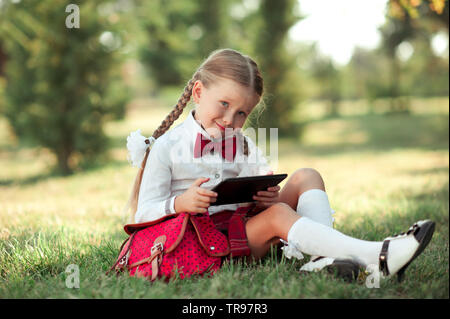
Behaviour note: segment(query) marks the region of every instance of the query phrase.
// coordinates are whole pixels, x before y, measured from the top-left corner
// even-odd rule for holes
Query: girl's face
[[[200,80],[196,81],[191,92],[196,106],[194,118],[199,121],[207,133],[213,138],[225,137],[225,129],[240,129],[244,124],[248,116],[259,101],[259,98],[251,89],[241,85],[238,83],[229,79],[222,78],[206,88]]]

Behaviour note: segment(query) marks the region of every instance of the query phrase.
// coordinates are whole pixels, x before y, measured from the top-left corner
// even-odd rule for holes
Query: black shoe
[[[419,256],[430,242],[435,228],[435,223],[430,220],[423,220],[425,221],[420,221],[411,226],[408,231],[385,239],[379,256],[379,270],[386,276],[397,274],[398,278],[398,282],[402,282],[405,271],[412,261]],[[388,268],[389,252],[389,245],[391,241],[398,240],[404,240],[405,238],[414,236],[415,242],[411,240],[410,256],[408,260],[391,261],[390,265]]]
[[[333,274],[338,278],[342,278],[347,282],[352,282],[356,281],[359,275],[360,268],[359,264],[351,260],[347,259],[337,259],[331,264],[326,267],[328,273]]]
[[[333,274],[338,278],[341,278],[348,282],[356,281],[359,275],[360,269],[360,265],[356,262],[352,260],[348,259],[337,259],[326,257],[321,256],[312,260],[301,268],[300,271],[303,272],[319,271],[323,269],[326,269],[328,273]]]

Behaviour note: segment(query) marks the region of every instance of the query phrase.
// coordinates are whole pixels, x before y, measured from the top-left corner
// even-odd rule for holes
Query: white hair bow
[[[140,129],[131,133],[127,138],[127,144],[128,154],[127,158],[129,162],[132,166],[139,167],[141,166],[147,149],[152,146],[155,141],[154,137],[145,138],[142,134]]]

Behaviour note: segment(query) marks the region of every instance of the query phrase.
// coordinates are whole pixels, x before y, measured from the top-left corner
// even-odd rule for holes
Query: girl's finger
[[[203,201],[199,200],[194,204],[198,207],[207,208],[211,205],[209,204],[211,203]]]
[[[256,196],[257,195],[253,196],[253,199],[260,202],[274,202],[275,200],[275,198],[271,197],[266,197]]]
[[[210,180],[210,178],[201,177],[197,179],[196,179],[192,185],[194,186],[198,186],[199,187],[204,183]]]
[[[197,193],[201,195],[212,197],[217,197],[218,194],[215,192],[208,190],[204,188],[199,187],[197,190]]]
[[[208,203],[208,204],[212,202],[215,202],[216,200],[216,198],[207,196],[198,195],[197,200],[204,203]]]
[[[278,184],[277,186],[271,187],[270,187],[266,190],[269,191],[275,192],[280,190],[281,188]]]
[[[268,197],[273,198],[271,197],[276,197],[278,196],[278,192],[261,191],[259,191],[258,193],[257,191],[257,196]]]

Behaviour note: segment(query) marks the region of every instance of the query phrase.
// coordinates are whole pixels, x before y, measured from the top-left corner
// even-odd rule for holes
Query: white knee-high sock
[[[302,193],[299,197],[297,206],[296,211],[300,216],[307,217],[317,222],[329,227],[333,227],[334,218],[332,216],[335,212],[331,209],[327,193],[320,189],[311,189]],[[311,261],[315,260],[320,256],[312,255],[311,257]],[[308,269],[310,264],[309,262],[306,266],[303,266],[303,269]]]
[[[302,252],[311,255],[315,255],[336,258],[348,258],[358,262],[364,266],[372,264],[378,265],[378,258],[382,246],[382,242],[365,241],[348,236],[332,228],[314,221],[307,217],[302,217],[294,223],[288,233],[288,246],[292,245]]]
[[[320,189],[310,189],[301,194],[299,198],[296,211],[300,216],[307,217],[317,222],[329,227],[333,227],[334,218],[332,216],[334,213],[330,206],[328,197],[326,192]]]

